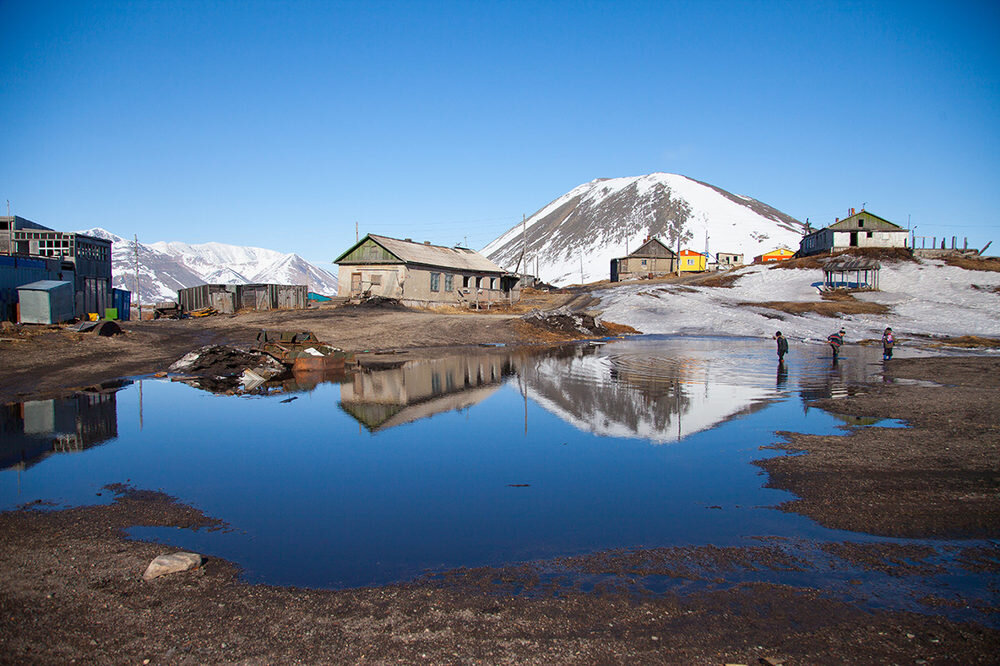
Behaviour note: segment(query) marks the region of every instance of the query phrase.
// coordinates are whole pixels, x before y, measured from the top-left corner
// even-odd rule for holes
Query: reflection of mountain
[[[117,437],[117,408],[115,391],[94,393],[84,393],[65,398],[16,403],[0,406],[0,468],[16,467],[27,468],[39,462],[51,454],[82,451]]]
[[[441,359],[408,362],[396,368],[359,372],[341,387],[341,407],[373,432],[432,416],[442,412],[467,408],[485,399],[499,388],[504,378],[515,374],[510,355],[484,354],[479,355],[459,356]]]
[[[711,381],[711,364],[675,359],[671,362],[636,363],[641,357],[618,357],[603,351],[576,347],[569,358],[539,357],[528,360],[522,370],[529,396],[543,407],[580,429],[604,436],[638,438],[657,443],[674,442],[723,422],[763,407],[774,394],[773,390],[761,387],[726,383],[724,379]]]

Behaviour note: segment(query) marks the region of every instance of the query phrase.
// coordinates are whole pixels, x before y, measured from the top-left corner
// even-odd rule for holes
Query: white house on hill
[[[908,248],[909,231],[865,210],[850,215],[850,216],[831,225],[806,235],[800,240],[799,256],[806,256],[820,253],[840,251],[855,247],[866,248]]]

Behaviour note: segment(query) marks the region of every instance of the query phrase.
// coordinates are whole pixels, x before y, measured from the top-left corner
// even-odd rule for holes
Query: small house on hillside
[[[826,252],[834,252],[856,247],[867,248],[907,248],[909,232],[902,227],[862,209],[856,214],[852,208],[850,216],[831,225],[808,234],[801,239],[799,253],[801,257]]]
[[[667,276],[677,270],[677,255],[659,239],[653,238],[647,238],[643,245],[625,257],[611,260],[611,282]]]
[[[704,272],[707,268],[708,258],[703,254],[689,249],[685,249],[680,251],[680,272]]]
[[[780,247],[770,251],[754,257],[753,263],[757,264],[766,263],[770,263],[787,260],[794,256],[794,252],[787,248]]]
[[[729,268],[742,266],[744,262],[744,256],[743,254],[720,252],[716,254],[717,263],[720,268]]]
[[[487,306],[491,303],[512,301],[520,299],[519,277],[504,270],[476,251],[461,247],[446,247],[368,234],[334,261],[339,266],[339,283],[338,296],[357,299],[372,296],[397,299],[406,304],[425,305]]]

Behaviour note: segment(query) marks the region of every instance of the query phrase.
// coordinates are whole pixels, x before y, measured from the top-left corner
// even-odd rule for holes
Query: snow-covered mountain
[[[177,289],[204,284],[239,284],[256,283],[307,284],[310,291],[331,295],[337,292],[337,277],[292,253],[288,254],[261,248],[237,246],[219,243],[191,244],[176,242],[157,242],[149,244],[138,243],[138,264],[141,302],[149,304],[156,301],[177,300]],[[134,240],[123,238],[101,228],[95,228],[78,232],[112,241],[113,286],[135,292],[136,258],[136,244]]]
[[[748,263],[755,256],[781,246],[796,250],[804,228],[801,222],[759,201],[675,174],[656,173],[642,176],[595,180],[577,187],[552,202],[486,246],[481,252],[505,269],[514,270],[523,254],[522,268],[552,284],[580,283],[589,282],[609,278],[611,259],[621,257],[638,248],[647,237],[658,237],[674,249],[680,236],[682,248],[711,253],[723,252],[742,253]]]

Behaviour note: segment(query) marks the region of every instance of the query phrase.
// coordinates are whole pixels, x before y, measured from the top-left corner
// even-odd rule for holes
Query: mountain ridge
[[[147,244],[138,243],[139,300],[144,303],[177,299],[177,289],[205,284],[239,284],[256,283],[307,284],[310,291],[327,294],[337,294],[337,276],[307,261],[294,253],[283,253],[270,249],[211,242],[200,244],[191,244],[178,241],[159,241]],[[136,241],[127,239],[99,227],[77,232],[112,241],[112,261],[113,287],[136,292]]]
[[[611,259],[624,256],[649,237],[659,237],[675,249],[679,239],[683,248],[705,251],[711,240],[710,252],[722,251],[744,254],[746,260],[779,246],[797,248],[805,224],[773,207],[748,196],[734,194],[716,186],[680,175],[659,172],[640,176],[596,179],[578,186],[542,207],[522,224],[516,225],[483,248],[482,253],[508,270],[523,270],[518,264],[527,264],[527,272],[537,274],[543,281],[557,284],[608,279]]]

